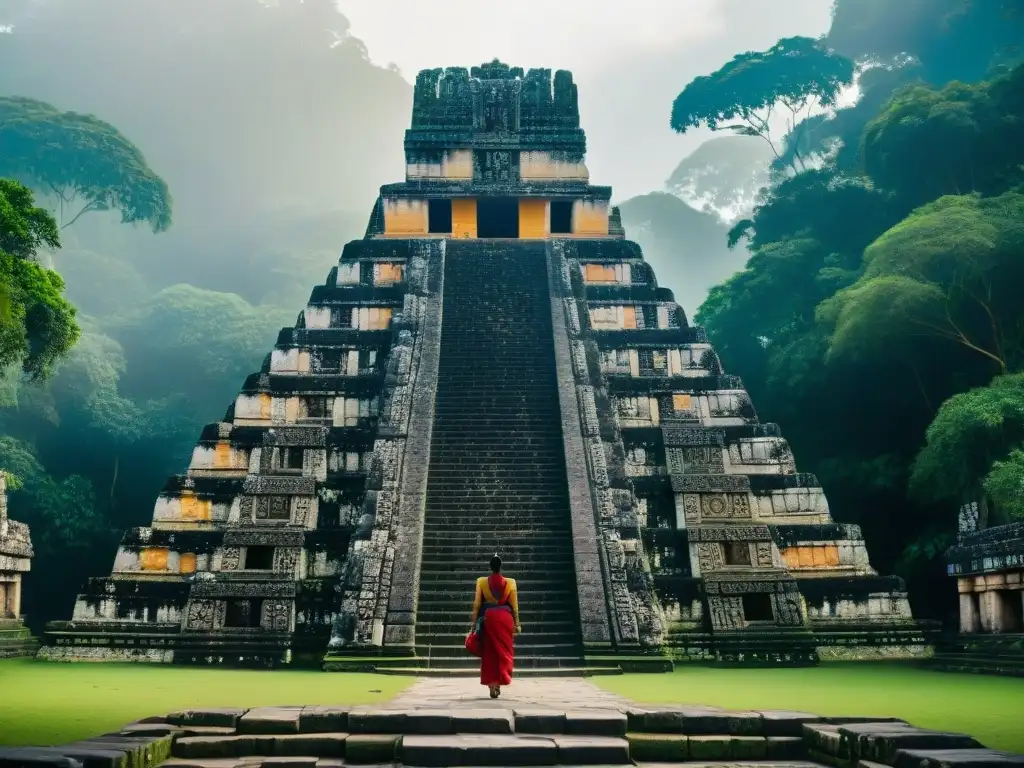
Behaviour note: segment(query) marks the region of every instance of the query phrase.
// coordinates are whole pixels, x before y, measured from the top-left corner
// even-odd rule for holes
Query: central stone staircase
[[[524,633],[517,638],[517,674],[579,673],[582,662],[565,462],[554,355],[545,244],[494,240],[449,243],[446,256],[441,346],[429,469],[417,620],[416,651],[420,663],[439,673],[471,670],[479,662],[464,651],[464,638],[469,629],[475,578],[488,574],[488,559],[496,553],[503,557],[505,574],[517,580]]]

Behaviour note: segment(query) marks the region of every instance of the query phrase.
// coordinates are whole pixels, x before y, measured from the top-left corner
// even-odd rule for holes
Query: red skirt
[[[481,678],[481,685],[507,685],[511,683],[514,666],[514,624],[511,610],[491,609],[484,614],[484,630],[482,634]]]

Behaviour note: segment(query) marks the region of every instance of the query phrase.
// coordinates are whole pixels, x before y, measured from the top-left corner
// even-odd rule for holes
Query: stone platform
[[[68,768],[221,768],[341,768],[347,765],[376,766],[652,766],[702,768],[987,768],[1024,767],[1024,755],[989,750],[968,735],[930,731],[893,719],[825,718],[808,713],[776,710],[737,712],[710,707],[642,706],[599,689],[582,679],[519,679],[494,701],[477,682],[465,679],[421,680],[391,702],[373,707],[323,706],[291,706],[183,711],[130,723],[117,732],[73,744],[49,748],[0,749],[0,768],[47,765]]]

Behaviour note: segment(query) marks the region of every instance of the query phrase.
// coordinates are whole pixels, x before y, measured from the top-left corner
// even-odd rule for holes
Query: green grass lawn
[[[829,664],[807,669],[726,669],[702,667],[682,667],[667,675],[628,675],[591,679],[603,688],[641,702],[703,704],[732,709],[789,709],[829,716],[896,716],[921,727],[969,733],[987,747],[1024,753],[1024,679],[1016,678],[935,672],[899,664],[853,664]]]
[[[355,674],[331,674],[315,671],[257,671],[148,665],[62,664],[22,660],[0,661],[0,745],[58,744],[107,732],[138,718],[190,707],[308,704],[363,704],[381,702],[395,696],[411,683],[410,678]],[[730,669],[683,667],[668,675],[631,675],[592,678],[593,683],[640,702],[703,704],[735,709],[793,709],[825,715],[898,716],[920,726],[970,733],[988,747],[1024,753],[1024,729],[1020,726],[1024,705],[1024,679],[933,672],[896,664],[830,664],[810,669]]]
[[[149,665],[83,663],[67,664],[18,659],[0,661],[0,746],[60,744],[109,732],[134,719],[197,706],[252,706],[302,704],[366,704],[387,701],[412,683],[409,678],[363,674],[330,674],[317,671],[258,671]]]

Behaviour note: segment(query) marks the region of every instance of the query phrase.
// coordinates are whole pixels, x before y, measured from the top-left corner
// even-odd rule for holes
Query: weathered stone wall
[[[0,470],[0,619],[19,619],[21,615],[22,583],[23,574],[30,570],[33,551],[28,525],[8,519],[7,504],[6,475]]]
[[[582,284],[573,280],[573,270],[579,270],[566,255],[574,255],[572,242],[554,240],[548,248],[553,302],[561,305],[555,308],[556,353],[561,361],[559,383],[563,398],[563,426],[571,489],[575,492],[573,513],[575,545],[578,549],[579,580],[581,615],[593,616],[588,642],[610,642],[618,648],[661,646],[664,631],[637,522],[638,506],[626,479],[621,436],[613,416],[609,412],[597,352],[581,320]],[[611,618],[611,635],[605,640],[593,581],[600,563],[605,603]],[[584,466],[589,487],[590,500],[583,499],[582,488]],[[575,404],[568,400],[569,372],[575,389]]]

